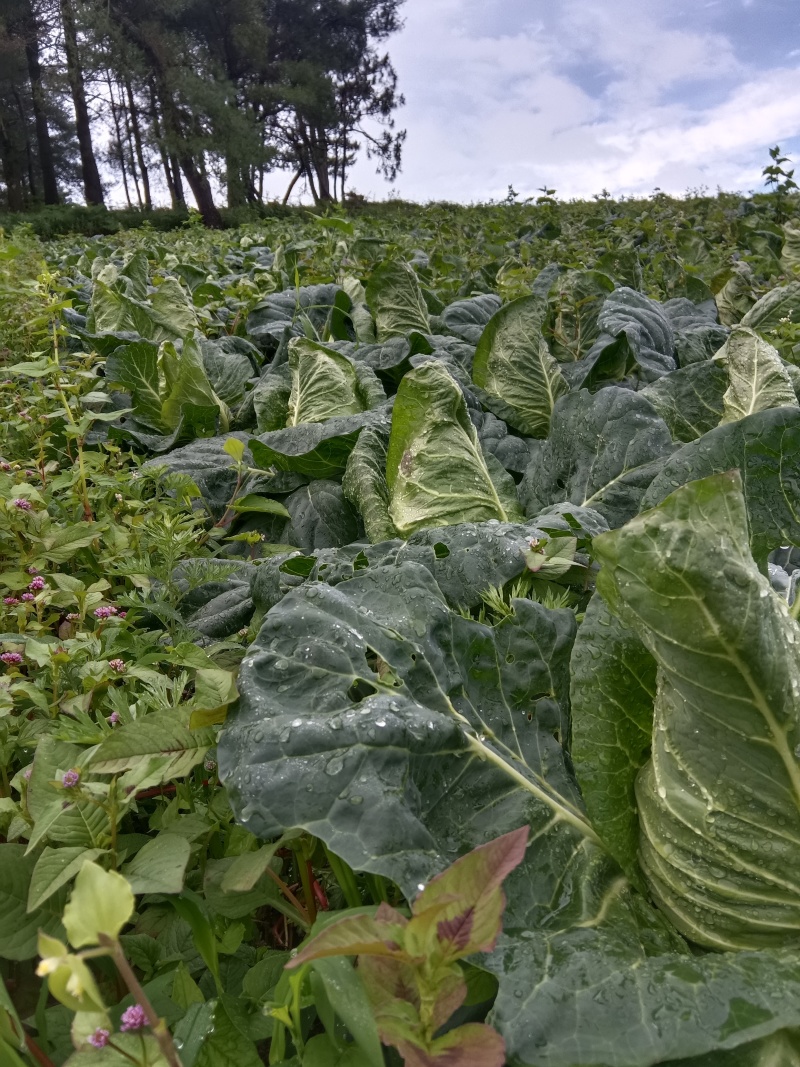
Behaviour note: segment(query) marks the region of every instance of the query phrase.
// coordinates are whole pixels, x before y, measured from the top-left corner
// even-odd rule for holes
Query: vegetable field
[[[355,208],[347,217],[298,214],[211,234],[198,227],[41,241],[22,228],[0,239],[0,663],[0,1066],[251,1067],[789,1067],[800,1064],[800,227],[791,195],[559,204],[548,195],[526,205]]]

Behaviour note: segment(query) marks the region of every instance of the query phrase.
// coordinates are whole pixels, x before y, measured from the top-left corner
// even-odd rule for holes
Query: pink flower
[[[6,461],[0,461],[0,468],[3,472],[7,472],[12,470],[11,464]]]
[[[109,660],[108,664],[116,673],[120,674],[125,672],[126,666],[125,662],[121,658],[117,658]]]
[[[37,575],[29,584],[28,589],[32,592],[37,592],[47,588],[46,583],[43,577]]]
[[[8,606],[17,606],[20,602],[18,598],[11,596],[3,598],[3,603]]]
[[[26,602],[35,601],[35,594],[30,592],[26,592],[22,594],[21,599],[22,601]]]
[[[74,788],[79,784],[81,776],[79,769],[71,769],[63,773],[62,784],[65,789],[70,789]]]
[[[20,653],[14,652],[6,652],[0,655],[0,661],[1,661],[8,666],[17,666],[23,662],[23,657]]]
[[[140,1030],[147,1025],[147,1018],[144,1010],[140,1005],[136,1004],[126,1009],[121,1016],[120,1025],[120,1030],[124,1032]]]
[[[120,721],[120,717],[118,712],[114,711],[108,716],[106,721],[112,725],[117,725]]]
[[[118,609],[112,605],[102,606],[95,609],[93,613],[95,617],[102,620],[107,619],[118,614]]]
[[[80,613],[67,613],[66,620],[71,622],[76,621],[80,619]]]
[[[127,615],[127,611],[119,611],[118,614],[118,618],[121,619],[125,619]]]
[[[87,1037],[87,1043],[97,1049],[102,1049],[108,1044],[110,1037],[110,1033],[107,1029],[99,1028],[92,1034]]]
[[[39,569],[32,565],[27,568],[27,573],[30,575],[35,575],[39,574]]]
[[[32,509],[32,505],[30,501],[24,498],[16,498],[12,500],[12,505],[18,509],[24,511],[28,511]]]

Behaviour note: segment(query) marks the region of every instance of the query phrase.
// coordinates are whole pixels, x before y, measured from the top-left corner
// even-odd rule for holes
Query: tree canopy
[[[402,26],[398,10],[404,0],[6,0],[0,15],[0,204],[13,212],[81,197],[90,205],[102,205],[111,185],[120,185],[130,206],[151,210],[156,183],[166,188],[174,208],[186,205],[187,187],[207,225],[220,225],[217,189],[224,189],[229,208],[260,203],[267,174],[279,169],[291,176],[286,195],[303,179],[317,204],[346,198],[349,173],[360,151],[373,159],[379,172],[392,181],[400,167],[405,131],[396,129],[394,114],[404,101],[384,42]]]

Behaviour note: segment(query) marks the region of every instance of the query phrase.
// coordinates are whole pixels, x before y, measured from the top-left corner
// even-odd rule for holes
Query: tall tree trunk
[[[138,164],[142,182],[145,211],[152,211],[152,204],[151,191],[148,170],[144,156],[138,107],[136,103],[130,79],[126,74],[125,82],[130,120]]]
[[[222,228],[222,219],[214,201],[208,178],[191,153],[182,127],[180,115],[169,85],[165,64],[158,48],[136,24],[115,5],[114,0],[107,0],[109,11],[129,38],[143,51],[151,66],[155,89],[160,105],[167,141],[173,149],[194,196],[205,225],[211,228]]]
[[[42,82],[40,59],[39,30],[31,0],[24,0],[22,17],[25,49],[37,138],[39,161],[42,174],[45,205],[58,204],[60,201],[52,147],[46,116],[46,100]]]
[[[125,135],[125,144],[130,171],[134,185],[139,209],[143,211],[144,205],[134,151],[130,114],[123,93],[123,89],[120,84],[120,91],[119,110],[122,117]]]
[[[19,146],[15,137],[12,123],[6,115],[0,115],[0,159],[2,163],[2,169],[3,179],[6,185],[6,195],[8,210],[14,212],[22,212],[25,206],[23,161],[19,151]]]
[[[37,200],[37,188],[33,154],[30,140],[27,120],[23,103],[19,91],[15,90],[14,95],[17,107],[17,112],[19,117],[20,129],[24,131],[25,147],[25,153],[27,168],[28,187],[31,200]]]
[[[287,205],[289,199],[294,187],[304,172],[302,167],[293,175],[282,201],[283,206]]]
[[[106,70],[106,76],[109,92],[109,99],[112,117],[116,138],[117,152],[117,156],[121,171],[126,200],[129,208],[133,209],[133,204],[131,199],[128,181],[124,147],[122,139],[121,128],[113,91],[113,84],[110,71]]]
[[[62,23],[64,33],[67,70],[75,112],[85,199],[88,205],[99,206],[104,205],[104,196],[98,168],[93,149],[90,118],[87,104],[73,9],[71,0],[60,0]]]
[[[173,210],[186,207],[177,163],[169,157],[163,136],[159,114],[159,109],[156,91],[151,77],[148,83],[148,89],[150,100],[150,114],[154,135],[159,151]]]
[[[185,209],[187,208],[185,193],[183,185],[179,160],[174,153],[170,155],[170,160],[172,171],[176,197],[177,207]]]
[[[214,202],[209,180],[206,173],[201,170],[191,153],[187,151],[182,151],[179,156],[179,162],[191,190],[204,223],[208,228],[221,229],[223,225],[220,213]]]
[[[244,207],[246,200],[245,184],[243,178],[241,162],[229,152],[226,157],[226,172],[227,202],[228,208]]]

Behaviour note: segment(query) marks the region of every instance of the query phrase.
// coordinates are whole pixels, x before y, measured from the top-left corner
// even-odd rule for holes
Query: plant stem
[[[36,1043],[30,1035],[24,1034],[28,1054],[42,1067],[56,1067],[53,1062]]]
[[[311,885],[311,880],[313,873],[310,868],[310,862],[306,861],[302,854],[302,850],[293,851],[294,857],[301,883],[309,921],[312,926],[316,918],[316,902]]]
[[[347,864],[329,850],[327,846],[323,846],[331,869],[341,889],[349,907],[362,907],[362,902],[353,871]]]
[[[277,884],[288,901],[296,908],[303,923],[310,927],[309,915],[307,911],[286,883],[268,865],[265,872],[267,876]]]
[[[99,940],[101,945],[110,950],[113,960],[129,991],[144,1011],[152,1032],[158,1043],[164,1058],[171,1067],[183,1067],[171,1035],[164,1022],[159,1018],[126,958],[120,942],[100,933]]]

